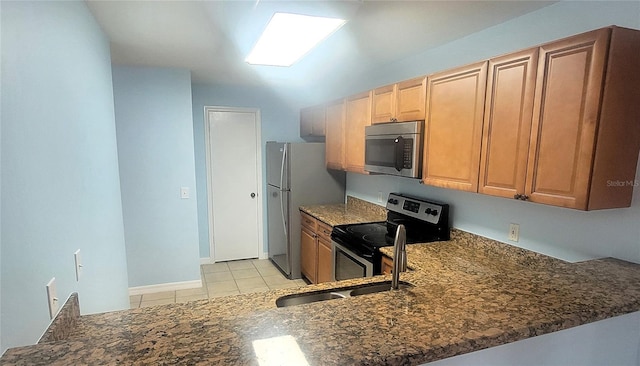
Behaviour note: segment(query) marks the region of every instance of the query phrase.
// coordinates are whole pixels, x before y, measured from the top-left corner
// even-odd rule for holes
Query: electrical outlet
[[[189,188],[187,187],[181,187],[180,191],[181,197],[181,199],[188,199],[189,197]]]
[[[75,252],[74,253],[75,271],[76,275],[76,280],[79,281],[82,273],[82,268],[83,266],[81,262],[80,251],[80,249],[79,249]]]
[[[519,238],[519,224],[510,223],[509,232],[508,237],[510,241],[518,242]]]
[[[55,277],[53,277],[46,286],[47,294],[49,309],[50,318],[53,319],[58,310],[59,306],[59,300],[57,296]]]

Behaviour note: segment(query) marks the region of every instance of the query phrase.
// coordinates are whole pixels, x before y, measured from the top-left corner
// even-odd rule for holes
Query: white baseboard
[[[213,263],[210,257],[205,257],[207,258],[200,258],[200,262],[201,266],[203,264],[209,264]]]
[[[259,258],[260,259],[268,259],[268,252],[262,252]]]
[[[192,281],[188,281],[168,283],[152,285],[132,287],[128,288],[129,296],[145,294],[149,293],[169,291],[181,290],[185,289],[198,288],[202,287],[202,280],[194,280]]]

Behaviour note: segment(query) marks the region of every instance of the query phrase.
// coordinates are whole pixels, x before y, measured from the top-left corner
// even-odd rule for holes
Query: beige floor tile
[[[266,290],[269,289],[267,285],[262,278],[263,277],[252,277],[254,278],[249,278],[237,279],[236,282],[238,287],[241,291],[249,289],[262,288]]]
[[[240,291],[238,290],[233,290],[235,291],[231,291],[212,293],[209,294],[209,298],[211,299],[228,296],[236,295],[240,294]]]
[[[201,265],[201,268],[203,273],[224,272],[228,272],[229,268],[226,262],[218,262],[220,263],[209,264],[205,264]]]
[[[251,263],[257,268],[265,268],[274,267],[274,266],[270,260],[268,259],[256,259],[251,261]]]
[[[268,285],[269,289],[277,289],[294,288],[302,286],[298,284],[293,281],[291,281],[287,283],[274,284],[270,284]]]
[[[207,293],[207,289],[204,285],[203,287],[188,289],[180,290],[176,290],[176,299],[179,297],[185,297],[199,295],[204,294],[206,297]]]
[[[133,295],[131,296],[130,297],[130,302],[132,303],[137,302],[139,304],[141,300],[142,296],[143,295]]]
[[[287,284],[291,283],[295,284],[295,282],[291,280],[289,280],[280,275],[277,275],[273,276],[264,276],[262,277],[267,285],[271,286],[272,285],[276,285]]]
[[[246,289],[241,289],[240,292],[241,294],[254,293],[262,292],[270,290],[269,289],[269,287],[265,287],[252,288]]]
[[[252,260],[237,260],[239,261],[234,261],[226,262],[228,265],[229,269],[233,271],[234,270],[247,269],[251,268],[251,269],[255,268],[252,263]]]
[[[309,285],[305,280],[301,279],[295,279],[297,280],[292,280],[299,286],[305,286]]]
[[[197,300],[208,299],[208,294],[206,293],[199,293],[201,294],[197,294],[185,296],[177,296],[176,299],[176,303],[179,303],[193,301]]]
[[[235,280],[234,279],[232,272],[216,272],[212,273],[205,273],[204,275],[206,283],[209,284],[216,282],[231,281]]]
[[[175,296],[176,292],[174,291],[167,291],[163,292],[160,292],[144,294],[142,296],[142,302],[157,300],[164,299],[170,299],[175,300]]]
[[[135,309],[140,307],[140,301],[130,301],[130,309]]]
[[[235,281],[221,281],[223,282],[218,282],[212,283],[207,286],[209,296],[211,297],[211,295],[215,293],[226,292],[237,290],[238,290],[238,286],[237,286]]]
[[[164,299],[159,299],[146,301],[142,301],[140,305],[141,308],[146,307],[160,305],[171,304],[175,303],[175,298],[166,298]]]
[[[275,276],[277,275],[281,277],[286,279],[277,268],[276,268],[272,266],[270,267],[263,267],[257,268],[257,270],[260,274],[260,275],[264,277],[269,276]]]
[[[240,279],[250,278],[257,277],[261,277],[260,273],[254,268],[249,268],[251,269],[244,269],[232,270],[231,272],[233,276],[233,278],[237,280]]]

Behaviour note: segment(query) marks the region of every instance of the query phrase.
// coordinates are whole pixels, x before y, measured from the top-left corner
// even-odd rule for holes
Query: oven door
[[[369,277],[373,276],[374,266],[372,262],[355,254],[350,250],[332,240],[333,268],[333,280],[336,281],[350,279],[354,278]]]

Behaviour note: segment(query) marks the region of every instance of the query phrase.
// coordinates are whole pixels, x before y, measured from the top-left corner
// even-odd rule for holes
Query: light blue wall
[[[201,258],[208,258],[210,254],[208,226],[207,193],[204,124],[204,106],[214,106],[256,108],[260,109],[261,117],[261,141],[263,160],[262,164],[263,178],[265,174],[265,142],[270,141],[302,141],[299,136],[299,102],[291,101],[297,98],[289,97],[267,88],[232,86],[200,85],[194,84],[192,88],[193,94],[193,125],[195,152],[198,203],[199,251]],[[265,186],[263,183],[263,222],[266,218]],[[266,247],[266,235],[267,225],[264,225],[264,243]]]
[[[2,344],[2,331],[1,333],[2,325],[2,288],[2,282],[0,278],[0,358],[4,351]],[[1,181],[2,173],[1,164],[1,141],[2,119],[2,103],[0,102],[0,183]],[[2,5],[0,1],[0,50],[2,50],[2,39],[1,35],[2,23]],[[0,237],[0,275],[2,272],[2,247],[1,234]],[[2,84],[0,81],[0,100],[1,102],[2,96]],[[0,80],[2,80],[2,67],[0,67]],[[0,190],[0,208],[1,206],[1,188]],[[2,220],[0,214],[0,229]]]
[[[640,187],[635,188],[632,208],[585,212],[419,185],[417,181],[400,178],[348,174],[347,193],[377,203],[378,192],[387,193],[397,191],[449,202],[453,205],[452,222],[455,227],[506,242],[509,223],[520,223],[520,240],[516,245],[567,260],[574,261],[596,257],[609,256],[640,263]],[[614,24],[640,30],[640,2],[609,2],[562,2],[447,44],[409,59],[386,67],[349,83],[350,89],[343,88],[344,94],[352,93],[406,78],[466,64],[578,33]],[[640,169],[636,181],[640,185]]]
[[[115,66],[113,70],[113,78],[117,137],[127,258],[130,287],[200,280],[195,175],[190,71],[185,69],[128,67]],[[180,199],[180,187],[190,188],[190,199]]]
[[[45,286],[52,277],[56,277],[58,296],[62,304],[73,291],[78,291],[82,313],[94,313],[128,308],[127,275],[117,156],[109,43],[83,2],[2,1],[1,97],[2,131],[1,140],[1,261],[1,329],[3,349],[36,342],[50,322]],[[75,280],[73,252],[81,248],[84,269],[80,283]]]

